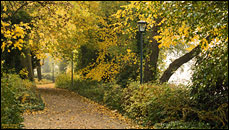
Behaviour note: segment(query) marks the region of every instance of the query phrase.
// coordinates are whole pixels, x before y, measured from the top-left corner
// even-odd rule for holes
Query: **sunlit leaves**
[[[11,25],[10,23],[6,22],[5,22],[1,20],[1,34],[5,37],[1,37],[2,44],[1,47],[3,53],[6,50],[4,49],[8,49],[8,52],[10,52],[10,50],[9,46],[10,48],[13,44],[13,48],[11,48],[12,49],[16,49],[17,47],[20,51],[21,50],[24,42],[24,38],[27,33],[26,30],[29,30],[28,24],[22,22],[19,24],[15,24]]]
[[[227,13],[228,13],[226,8],[227,2],[183,2],[155,2],[157,1],[149,2],[132,2],[128,5],[124,6],[124,10],[120,10],[115,14],[116,18],[120,18],[121,24],[116,24],[116,30],[122,30],[122,32],[127,33],[132,36],[135,32],[130,30],[138,30],[133,26],[127,26],[132,22],[133,18],[137,18],[139,20],[144,20],[148,23],[147,26],[147,31],[154,27],[156,22],[154,21],[161,17],[163,19],[156,26],[163,26],[160,30],[160,35],[153,37],[160,43],[160,47],[168,47],[173,46],[179,44],[199,44],[197,43],[193,43],[194,41],[203,40],[202,42],[207,46],[207,42],[203,39],[210,35],[217,35],[218,38],[223,35],[227,37],[225,34],[225,30],[228,28],[227,23]],[[208,43],[215,39],[213,37],[208,39]],[[226,28],[221,30],[219,31],[215,31],[222,27]],[[198,39],[194,40],[196,36],[200,36]],[[220,5],[225,8],[219,8]]]

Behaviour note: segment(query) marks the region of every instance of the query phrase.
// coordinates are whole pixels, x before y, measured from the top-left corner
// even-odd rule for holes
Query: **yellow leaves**
[[[5,42],[2,42],[2,47],[1,45],[2,52],[4,52],[6,44]]]
[[[162,36],[158,35],[156,36],[153,37],[153,38],[158,41],[159,41],[160,38],[161,40]]]
[[[40,37],[44,37],[44,33],[39,33]]]
[[[202,41],[201,45],[201,49],[206,51],[209,47],[209,45],[207,39],[203,38]]]
[[[116,14],[112,15],[115,16],[116,18],[120,18],[121,16],[121,14],[122,10],[118,10]]]
[[[187,48],[185,49],[188,51],[190,51],[197,46],[194,45],[191,45]]]
[[[16,48],[17,47],[21,52],[22,48],[23,45],[19,43],[23,43],[25,42],[21,39],[19,39],[19,40],[15,42],[14,47]]]
[[[163,20],[157,25],[159,26],[165,22],[166,20],[166,18],[161,19]]]
[[[29,45],[32,45],[33,44],[33,40],[29,40]]]
[[[23,69],[19,71],[19,75],[25,77],[29,76],[28,75],[28,72],[26,68],[23,68]]]
[[[88,79],[87,78],[99,81],[101,81],[103,77],[104,78],[111,81],[115,79],[116,74],[118,74],[120,69],[121,69],[123,64],[129,63],[133,63],[136,64],[137,62],[136,54],[131,51],[131,49],[126,49],[127,53],[124,55],[120,54],[115,56],[116,57],[112,59],[109,62],[104,60],[105,58],[106,52],[100,52],[98,57],[96,61],[96,64],[90,65],[82,70],[81,69],[81,74],[83,73],[87,73],[87,74],[84,78]],[[91,69],[92,68],[94,69]]]
[[[22,27],[20,27],[16,25],[15,26],[15,33],[18,33],[19,36],[23,34],[24,34],[24,29],[23,31]]]
[[[129,49],[127,49],[127,52],[130,53],[132,51]]]
[[[179,28],[178,29],[178,34],[179,32],[180,36],[183,36],[188,37],[189,33],[189,31],[187,31],[191,28],[187,26],[185,26],[187,25],[183,22],[181,27]]]
[[[155,14],[153,16],[156,20],[158,15]]]
[[[3,11],[7,11],[7,7],[5,6],[4,5]]]
[[[177,36],[172,33],[174,32],[171,32],[170,28],[168,28],[164,29],[163,31],[161,31],[160,35],[152,37],[154,38],[154,39],[158,41],[158,43],[162,43],[159,45],[159,48],[164,47],[169,48],[171,44],[172,45],[176,45],[177,43],[175,40],[175,38],[179,38]]]
[[[25,42],[21,39],[19,39],[18,41],[19,43],[23,43]]]
[[[191,42],[196,43],[199,39],[199,35],[195,35],[191,40]]]
[[[96,66],[96,67],[91,70],[90,71],[86,76],[86,78],[92,78],[94,80],[101,81],[103,77],[107,77],[105,78],[110,79],[112,80],[113,79],[112,76],[113,75],[119,72],[117,71],[118,67],[117,64],[111,62],[109,63],[100,62],[99,65]]]
[[[24,94],[21,100],[22,103],[24,103],[27,98],[28,96],[29,98],[29,94],[25,93],[27,94]]]
[[[15,35],[11,37],[14,39],[17,39],[17,36]]]
[[[65,10],[60,8],[58,8],[56,12],[56,14],[63,16],[66,14]]]
[[[12,45],[15,47],[11,49],[18,48],[20,50],[22,50],[22,45],[24,42],[23,40],[25,33],[23,29],[23,28],[16,24],[13,25],[12,28],[8,28],[6,27],[10,24],[3,22],[0,23],[4,26],[1,27],[2,31],[1,31],[4,36],[7,39],[1,40],[4,41],[1,47],[3,53],[5,49],[6,48],[10,47]],[[21,21],[20,25],[24,24]],[[7,49],[9,53],[10,52],[12,52],[8,49]],[[18,39],[20,37],[23,39]]]
[[[219,38],[217,36],[215,39],[215,43],[218,43],[219,42]],[[226,41],[227,41],[227,40],[226,39]]]
[[[6,43],[11,45],[12,43],[12,41],[6,41],[8,42]]]

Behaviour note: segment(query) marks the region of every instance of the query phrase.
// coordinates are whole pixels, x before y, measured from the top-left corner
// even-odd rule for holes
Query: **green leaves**
[[[22,123],[24,119],[23,120],[22,114],[24,110],[35,110],[44,109],[44,105],[42,100],[39,96],[35,91],[35,89],[32,83],[27,80],[24,80],[20,79],[19,75],[13,74],[6,74],[4,73],[2,78],[1,76],[1,128],[13,128],[15,129],[22,128]]]
[[[198,59],[195,67],[194,72],[192,79],[193,85],[191,86],[192,90],[192,98],[197,102],[196,107],[201,110],[215,111],[219,109],[222,104],[227,104],[228,102],[228,47],[227,43],[224,43],[216,45],[209,50],[202,54]],[[229,122],[225,121],[229,119],[219,119],[224,117],[220,116],[218,118],[216,114],[217,120],[212,121],[212,124],[216,125],[218,127],[222,125],[223,123],[223,126]],[[222,110],[222,113],[225,114],[227,113],[228,105],[226,108]]]

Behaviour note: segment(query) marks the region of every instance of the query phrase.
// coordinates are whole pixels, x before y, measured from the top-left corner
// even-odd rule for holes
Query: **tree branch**
[[[172,62],[163,74],[161,78],[160,79],[160,83],[162,83],[167,82],[174,73],[180,66],[189,61],[193,58],[197,56],[199,53],[200,55],[201,50],[201,46],[200,44],[198,45],[188,53],[187,53],[181,57]],[[206,37],[206,38],[208,42],[210,41],[209,38],[210,40],[210,35]]]
[[[25,6],[28,5],[28,2],[26,2],[18,8],[12,15],[11,18],[21,9]]]

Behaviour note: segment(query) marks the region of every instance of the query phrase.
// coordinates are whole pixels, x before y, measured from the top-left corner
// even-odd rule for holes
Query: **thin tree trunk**
[[[161,78],[160,79],[160,83],[162,83],[167,82],[174,73],[180,66],[189,61],[196,56],[201,52],[200,45],[197,46],[188,53],[187,53],[181,57],[172,62],[163,74]]]
[[[159,26],[155,26],[153,27],[151,32],[149,33],[152,34],[151,37],[152,42],[150,42],[150,43],[147,47],[149,50],[150,48],[149,58],[146,57],[145,59],[144,74],[144,80],[143,80],[144,82],[155,81],[157,78],[157,65],[158,61],[159,51],[160,50],[158,46],[161,44],[157,42],[158,41],[153,38],[153,37],[159,35],[159,33],[157,32],[161,25]],[[157,24],[161,22],[162,19],[160,18],[159,17],[156,21]]]
[[[23,56],[21,56],[20,60],[21,58],[21,63],[22,67],[27,69],[28,73],[28,79],[31,81],[35,80],[34,79],[34,77],[32,65],[32,61],[30,51],[29,49],[24,49],[23,51],[25,55],[25,57]]]
[[[37,72],[38,80],[39,82],[42,78],[41,72],[41,68],[40,59],[37,67]]]
[[[151,52],[149,56],[151,57],[147,58],[146,58],[145,62],[144,75],[144,82],[155,81],[157,77],[157,65],[159,53],[159,50],[158,45],[159,45],[156,41],[156,40],[152,42],[150,46]]]
[[[32,59],[31,54],[29,49],[27,49],[28,52],[26,56],[27,63],[29,74],[28,73],[29,79],[30,81],[34,81],[34,75],[32,65]]]

